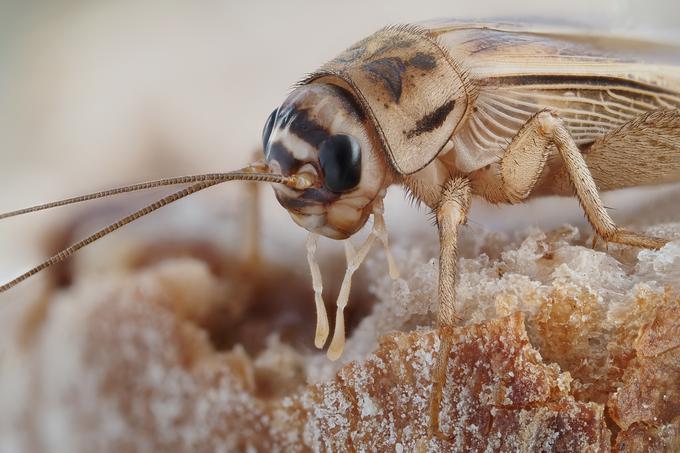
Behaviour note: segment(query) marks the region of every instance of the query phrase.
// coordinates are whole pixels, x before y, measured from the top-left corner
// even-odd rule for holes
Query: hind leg
[[[584,157],[567,129],[557,115],[550,111],[541,111],[532,117],[513,140],[504,154],[501,165],[502,189],[507,201],[516,203],[530,194],[539,178],[551,145],[556,147],[564,167],[555,174],[548,175],[549,180],[541,183],[536,192],[544,194],[565,194],[565,187],[577,196],[588,220],[598,235],[606,241],[647,248],[661,248],[668,240],[648,236],[620,228],[616,225],[607,212],[599,195],[598,188],[589,165],[593,165],[597,176],[607,182],[609,188],[616,188],[640,184],[639,178],[643,177],[644,171],[636,172],[621,165],[618,169],[613,161],[608,174],[601,169],[605,147],[610,149],[613,143],[623,143],[626,137],[630,140],[637,139],[639,145],[641,134],[635,134],[641,120],[636,120],[597,141],[591,149],[591,155]],[[680,164],[680,154],[676,152],[675,158]],[[646,175],[647,180],[651,180],[652,175]],[[662,131],[656,130],[657,138]],[[680,139],[677,144],[680,152]],[[638,156],[641,150],[636,148]],[[618,187],[609,187],[618,183]],[[668,151],[656,150],[660,153]]]
[[[504,152],[499,169],[500,183],[493,185],[494,177],[478,185],[489,192],[477,192],[493,202],[519,203],[533,193],[544,169],[552,146],[556,147],[564,165],[562,174],[553,174],[547,184],[547,193],[561,193],[554,188],[571,185],[595,231],[607,241],[649,248],[660,248],[668,241],[618,228],[605,209],[598,192],[598,188],[589,168],[588,163],[605,165],[607,160],[602,158],[606,151],[632,137],[638,137],[653,156],[663,157],[664,179],[680,180],[680,139],[676,136],[680,126],[680,113],[676,111],[653,112],[606,135],[592,146],[591,161],[587,163],[567,129],[557,115],[549,111],[542,111],[533,116],[520,130]],[[454,178],[445,185],[436,210],[440,239],[440,267],[438,292],[439,300],[438,325],[440,336],[440,345],[430,402],[430,433],[439,437],[448,437],[440,431],[439,418],[454,324],[457,318],[455,314],[455,288],[457,273],[457,239],[458,225],[464,223],[470,203],[471,188],[467,179]],[[634,155],[640,159],[639,154],[618,153],[621,161],[628,161]],[[632,182],[642,184],[640,171]],[[621,181],[621,175],[608,178],[609,183],[615,183],[617,176]],[[655,172],[645,175],[651,183]],[[605,179],[606,173],[601,171],[600,175]],[[537,187],[541,192],[546,187]],[[639,134],[634,132],[645,130]]]
[[[600,191],[614,190],[622,188],[661,184],[680,181],[680,109],[652,111],[632,120],[594,142],[584,153],[584,159]]]
[[[541,112],[536,117],[546,135],[550,137],[552,142],[557,148],[564,162],[566,170],[574,187],[575,192],[585,212],[586,216],[598,235],[606,241],[647,248],[660,248],[668,242],[664,239],[648,236],[620,228],[616,225],[607,212],[599,195],[597,186],[589,169],[587,163],[567,129],[559,118],[551,112]]]

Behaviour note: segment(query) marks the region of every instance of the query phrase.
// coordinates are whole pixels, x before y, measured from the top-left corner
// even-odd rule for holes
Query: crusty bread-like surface
[[[545,233],[535,229],[516,241],[496,234],[464,240],[459,291],[462,325],[454,330],[440,423],[449,440],[428,437],[428,404],[439,340],[432,328],[436,282],[436,244],[415,248],[397,244],[395,250],[403,278],[389,281],[382,256],[376,253],[363,270],[370,291],[352,302],[365,310],[352,325],[344,357],[334,364],[312,348],[312,318],[298,314],[314,308],[306,276],[262,264],[248,272],[213,250],[187,242],[169,248],[192,253],[168,253],[168,244],[138,248],[105,277],[83,276],[61,292],[49,291],[45,300],[14,311],[16,329],[4,333],[0,380],[0,450],[45,451],[307,451],[677,451],[680,444],[680,242],[675,241],[658,251],[642,251],[616,246],[591,249],[573,226]],[[657,236],[680,237],[680,224],[660,224],[647,230]],[[281,303],[285,283],[301,287]]]

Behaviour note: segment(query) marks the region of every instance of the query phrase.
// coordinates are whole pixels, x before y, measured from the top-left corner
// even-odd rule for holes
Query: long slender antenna
[[[52,208],[96,199],[126,193],[171,185],[190,184],[204,181],[223,180],[225,175],[233,175],[239,172],[232,173],[220,173],[193,175],[161,179],[106,190],[38,205],[4,213],[0,213],[0,220],[7,218]],[[239,173],[247,173],[243,171]]]
[[[55,255],[9,282],[0,286],[0,293],[4,292],[37,273],[53,265],[63,261],[85,246],[140,218],[160,208],[189,195],[220,183],[232,180],[245,180],[278,183],[290,185],[297,185],[296,177],[290,177],[274,174],[243,171],[237,172],[186,177],[200,182],[165,197],[127,216],[66,248]]]

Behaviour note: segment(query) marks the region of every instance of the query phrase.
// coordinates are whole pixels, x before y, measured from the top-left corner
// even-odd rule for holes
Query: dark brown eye
[[[266,157],[268,153],[268,142],[276,120],[278,108],[271,113],[266,121],[265,125],[263,129],[262,137],[263,143],[263,151]]]
[[[346,135],[333,135],[321,143],[319,155],[319,161],[324,177],[324,183],[327,189],[334,192],[344,192],[353,189],[359,184],[361,176],[361,150],[358,141],[353,137]]]

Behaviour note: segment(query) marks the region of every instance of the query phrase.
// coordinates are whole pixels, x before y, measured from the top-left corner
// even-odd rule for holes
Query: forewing
[[[464,172],[473,171],[498,160],[514,135],[533,114],[544,109],[552,109],[562,118],[579,146],[589,144],[605,134],[651,111],[680,108],[680,68],[671,57],[671,48],[680,51],[679,47],[608,37],[599,37],[586,34],[533,32],[517,28],[494,26],[466,26],[458,25],[445,32],[435,32],[453,55],[463,59],[471,79],[478,89],[474,113],[453,138],[457,167]]]

